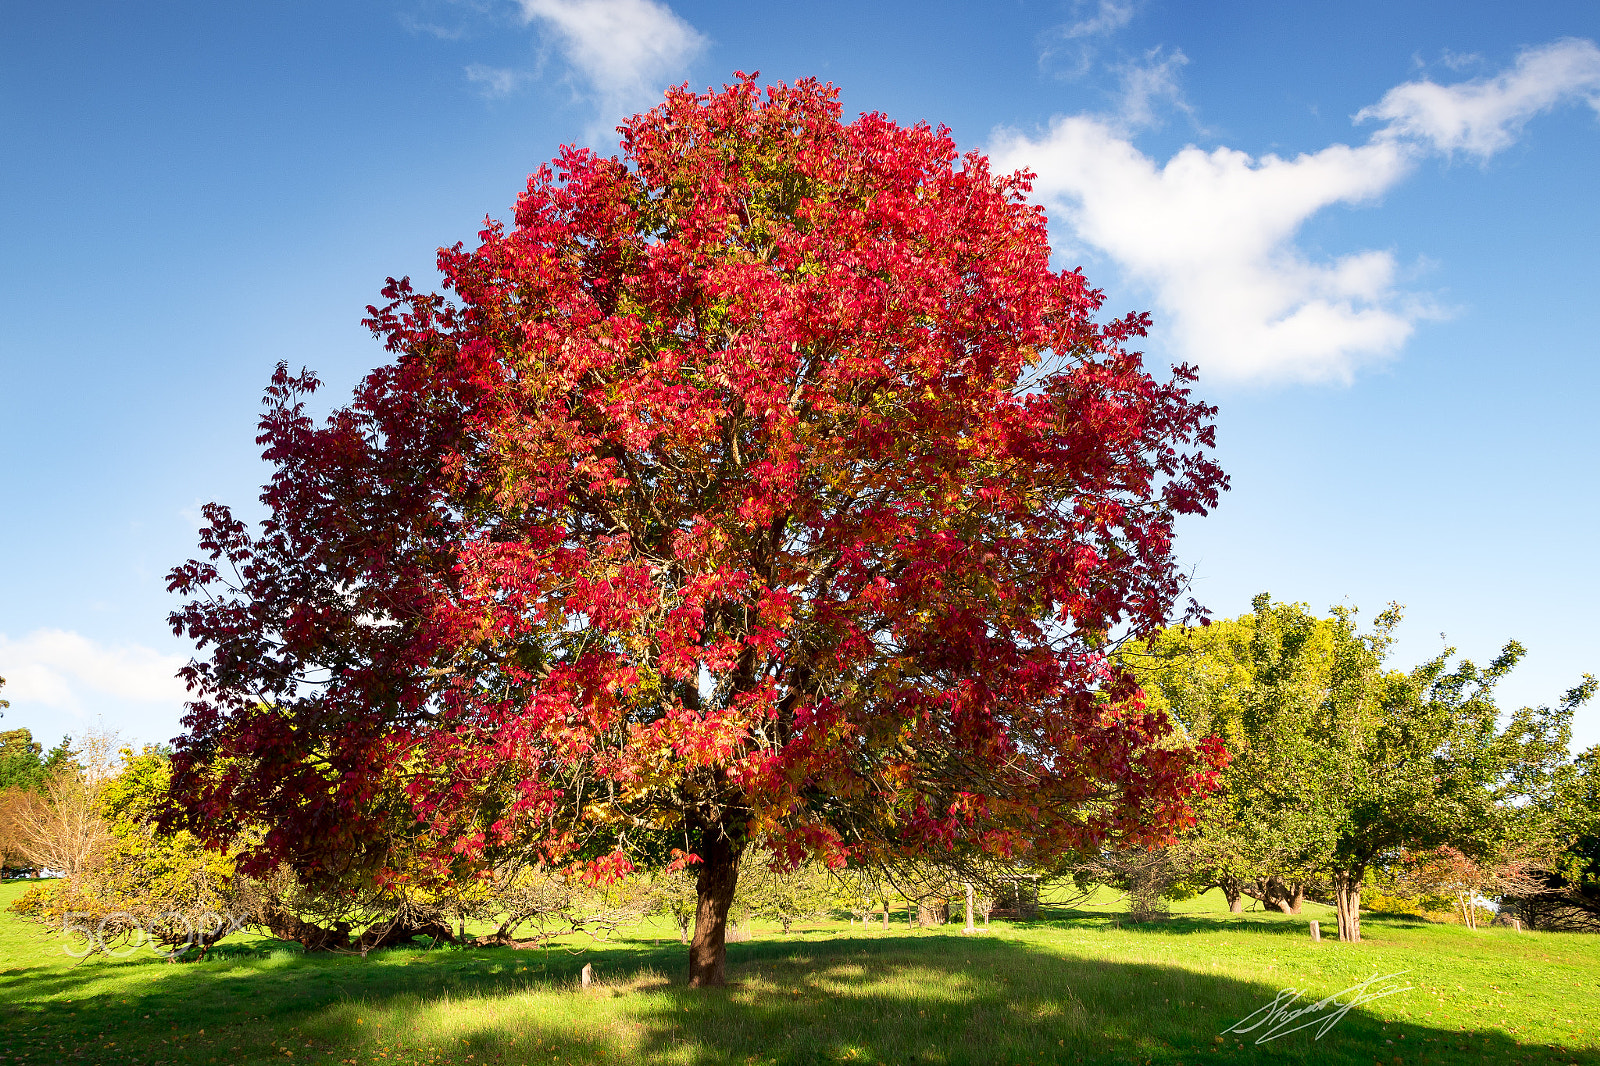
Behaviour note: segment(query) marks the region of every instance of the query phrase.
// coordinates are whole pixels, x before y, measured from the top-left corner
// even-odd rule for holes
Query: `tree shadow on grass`
[[[1101,1063],[1325,1063],[1331,1066],[1481,1063],[1600,1063],[1600,1055],[1523,1045],[1496,1030],[1465,1033],[1381,1019],[1357,1006],[1318,1041],[1309,1029],[1257,1046],[1251,1036],[1218,1034],[1271,1000],[1277,986],[1269,976],[1252,983],[1157,964],[1064,956],[1009,938],[892,933],[824,939],[759,940],[729,946],[731,988],[701,992],[684,988],[679,945],[612,944],[582,956],[511,951],[391,952],[361,960],[264,951],[185,966],[102,967],[95,975],[40,967],[7,970],[0,998],[24,1012],[38,1044],[12,1048],[39,1062],[60,1047],[59,1061],[209,1063],[306,1060],[334,1063],[587,1063],[782,1064],[860,1062],[884,1064]],[[597,984],[580,989],[579,972],[587,961],[595,965]]]
[[[512,1008],[450,1037],[475,1063],[665,1061],[700,1064],[903,1063],[1317,1063],[1321,1064],[1600,1063],[1600,1054],[1528,1047],[1499,1032],[1461,1033],[1381,1019],[1358,1006],[1318,1040],[1311,1029],[1255,1045],[1256,1034],[1219,1036],[1223,1030],[1270,1002],[1277,985],[1223,978],[1173,967],[1060,956],[1016,941],[904,935],[808,942],[754,942],[731,946],[729,967],[736,986],[707,993],[692,991],[650,969],[630,971],[620,956],[611,960],[595,988],[569,991],[565,1016]]]

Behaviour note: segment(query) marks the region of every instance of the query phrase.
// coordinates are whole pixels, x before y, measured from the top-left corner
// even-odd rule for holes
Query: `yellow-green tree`
[[[1340,939],[1358,941],[1361,887],[1369,870],[1406,852],[1449,847],[1476,861],[1526,849],[1546,828],[1538,814],[1563,762],[1571,715],[1595,691],[1592,678],[1569,691],[1556,707],[1521,708],[1504,721],[1494,696],[1496,686],[1525,653],[1521,645],[1510,641],[1486,667],[1456,658],[1452,648],[1408,671],[1386,665],[1401,611],[1392,605],[1364,632],[1353,609],[1335,608],[1327,618],[1317,618],[1302,604],[1274,604],[1266,594],[1256,597],[1252,615],[1200,631],[1168,630],[1126,654],[1150,696],[1196,733],[1222,734],[1234,758],[1202,817],[1193,845],[1218,882],[1267,876],[1315,878],[1325,882],[1338,910]]]

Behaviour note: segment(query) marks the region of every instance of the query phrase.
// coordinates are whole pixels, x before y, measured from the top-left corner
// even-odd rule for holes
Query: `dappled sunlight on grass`
[[[290,1061],[349,1064],[680,1063],[689,1066],[821,1063],[1324,1063],[1353,1066],[1496,1062],[1600,1064],[1587,1020],[1600,1013],[1600,938],[1467,930],[1372,918],[1370,944],[1310,943],[1301,916],[1190,913],[1147,926],[1120,926],[1101,910],[1047,911],[1036,924],[997,923],[988,934],[965,938],[953,927],[918,932],[833,926],[730,945],[730,988],[701,992],[683,986],[684,958],[675,936],[658,945],[652,928],[629,940],[568,950],[398,950],[368,957],[307,955],[269,940],[241,940],[202,964],[92,959],[74,968],[55,941],[9,916],[0,919],[0,1009],[14,1061],[223,1063]],[[1304,1031],[1258,1046],[1222,1031],[1292,984],[1315,1000],[1378,973],[1403,971],[1412,990],[1353,1010],[1319,1041]],[[588,961],[596,983],[581,989],[578,970]]]

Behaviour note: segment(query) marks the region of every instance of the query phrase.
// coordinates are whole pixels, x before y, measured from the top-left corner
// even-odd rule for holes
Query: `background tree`
[[[839,886],[825,866],[818,863],[804,863],[794,868],[766,863],[759,863],[743,875],[735,896],[734,907],[747,906],[750,916],[778,923],[787,935],[794,923],[818,920],[831,914],[837,902]]]
[[[35,867],[56,872],[70,880],[79,879],[99,861],[112,836],[102,811],[102,789],[107,779],[98,772],[92,773],[73,761],[55,771],[46,782],[40,802],[20,808],[16,813],[16,830],[22,852]]]
[[[887,913],[890,890],[880,870],[865,866],[852,865],[833,870],[834,887],[833,900],[837,907],[848,912],[852,917],[852,923],[859,918],[864,929]]]
[[[1537,862],[1516,854],[1489,854],[1474,860],[1453,847],[1445,846],[1427,852],[1406,854],[1400,862],[1400,875],[1393,885],[1401,894],[1443,900],[1459,915],[1464,927],[1476,930],[1481,917],[1495,900],[1526,895],[1539,887]]]
[[[1173,518],[1207,511],[1226,481],[1209,457],[1213,409],[1189,399],[1187,369],[1157,381],[1127,345],[1145,332],[1144,315],[1096,322],[1102,298],[1077,272],[1052,270],[1043,212],[1025,203],[1026,177],[993,175],[980,154],[959,155],[947,132],[866,115],[843,124],[835,90],[809,81],[765,92],[744,76],[719,93],[670,92],[660,108],[625,122],[620,159],[570,149],[531,177],[510,227],[487,221],[477,249],[443,249],[438,262],[454,301],[392,281],[369,323],[396,356],[319,428],[303,404],[316,379],[279,368],[259,437],[276,471],[262,498],[271,516],[255,538],[224,507],[208,507],[202,559],[175,570],[170,587],[195,598],[172,622],[210,655],[185,671],[196,694],[177,753],[174,822],[215,834],[239,817],[267,827],[251,868],[287,861],[305,879],[357,867],[387,878],[396,833],[427,839],[439,868],[464,878],[512,853],[616,874],[673,843],[695,857],[698,899],[690,983],[722,983],[726,919],[747,847],[834,862],[934,841],[1049,852],[1105,839],[1160,839],[1183,822],[1210,773],[1103,653],[1110,638],[1163,625],[1180,587],[1170,553]]]
[[[698,902],[696,879],[693,874],[680,870],[662,870],[651,872],[651,890],[655,905],[654,913],[665,915],[671,919],[678,930],[681,943],[687,944],[689,932],[693,925]]]
[[[1524,649],[1513,641],[1484,669],[1465,659],[1451,667],[1453,648],[1408,672],[1382,671],[1381,663],[1397,613],[1371,635],[1358,637],[1348,615],[1337,613],[1339,639],[1330,714],[1323,722],[1322,740],[1330,758],[1328,804],[1337,804],[1341,819],[1328,869],[1340,915],[1342,938],[1359,940],[1359,893],[1367,868],[1381,856],[1402,850],[1451,848],[1477,863],[1538,843],[1539,826],[1525,815],[1524,806],[1547,787],[1566,752],[1545,738],[1567,734],[1572,713],[1594,693],[1591,679],[1576,687],[1554,708],[1521,708],[1502,726],[1493,688],[1521,657]]]
[[[38,818],[37,808],[43,805],[42,795],[19,787],[0,790],[0,869],[5,877],[38,872],[28,857],[24,833],[26,827]]]
[[[41,793],[50,776],[68,763],[71,757],[69,742],[65,738],[47,753],[34,739],[30,730],[24,728],[0,732],[0,790],[17,788]]]
[[[42,814],[43,798],[47,782],[70,761],[69,745],[65,739],[47,753],[33,738],[31,732],[25,728],[0,732],[0,871],[25,872],[36,869],[26,856],[25,827],[37,821]],[[0,708],[7,705],[0,700]],[[0,688],[5,680],[0,677]]]
[[[1591,679],[1569,692],[1556,708],[1522,708],[1502,723],[1493,688],[1524,653],[1511,641],[1488,667],[1456,661],[1453,648],[1408,672],[1385,667],[1399,610],[1392,607],[1361,633],[1353,611],[1337,607],[1330,618],[1317,619],[1302,605],[1275,604],[1264,594],[1255,599],[1253,615],[1210,633],[1172,630],[1127,651],[1155,701],[1188,723],[1226,737],[1232,757],[1217,793],[1203,809],[1200,832],[1227,872],[1283,881],[1298,877],[1326,879],[1339,913],[1340,939],[1358,941],[1361,886],[1373,864],[1397,859],[1404,852],[1451,848],[1464,859],[1493,869],[1499,857],[1526,854],[1548,835],[1544,816],[1563,761],[1572,712],[1594,693]]]
[[[1580,753],[1562,772],[1547,806],[1555,847],[1548,860],[1535,874],[1535,884],[1510,894],[1515,913],[1536,928],[1600,932],[1600,744]]]
[[[190,833],[162,834],[156,826],[156,815],[168,789],[170,770],[168,753],[155,747],[138,752],[125,751],[119,772],[103,782],[99,790],[99,811],[105,823],[108,840],[92,861],[80,869],[75,879],[75,908],[83,912],[79,920],[91,917],[106,946],[118,935],[145,937],[169,953],[206,952],[211,946],[240,927],[247,916],[239,912],[234,891],[234,864],[230,855],[207,849]]]
[[[1194,734],[1222,737],[1230,757],[1216,789],[1199,804],[1199,822],[1169,863],[1154,867],[1222,890],[1232,911],[1240,912],[1245,895],[1284,912],[1296,911],[1305,889],[1330,855],[1337,813],[1321,802],[1327,789],[1325,758],[1315,723],[1330,690],[1335,638],[1333,620],[1317,618],[1301,605],[1275,604],[1264,594],[1255,598],[1252,613],[1199,628],[1171,627],[1145,641],[1128,643],[1121,654],[1143,685],[1153,706],[1166,710]]]

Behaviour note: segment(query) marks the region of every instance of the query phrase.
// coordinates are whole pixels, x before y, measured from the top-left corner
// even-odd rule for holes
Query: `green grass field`
[[[731,988],[704,993],[684,988],[685,952],[665,925],[581,951],[397,950],[367,957],[301,956],[297,945],[247,937],[226,942],[204,963],[174,964],[147,958],[73,960],[44,928],[0,910],[0,1063],[248,1063],[280,1061],[346,1064],[623,1063],[743,1064],[810,1063],[1326,1063],[1331,1064],[1600,1063],[1600,937],[1456,928],[1364,915],[1361,946],[1309,941],[1306,918],[1333,924],[1327,909],[1308,904],[1306,916],[1228,915],[1218,899],[1204,898],[1177,906],[1169,922],[1122,927],[1111,906],[1050,910],[1026,925],[998,922],[977,938],[949,930],[864,932],[841,921],[785,935],[759,929],[754,940],[729,946]],[[1409,990],[1354,1008],[1318,1040],[1308,1028],[1257,1046],[1253,1036],[1218,1035],[1289,986],[1320,999],[1374,975],[1400,972]],[[597,984],[580,991],[577,974],[586,961],[594,965]],[[26,886],[0,885],[1,909]]]

